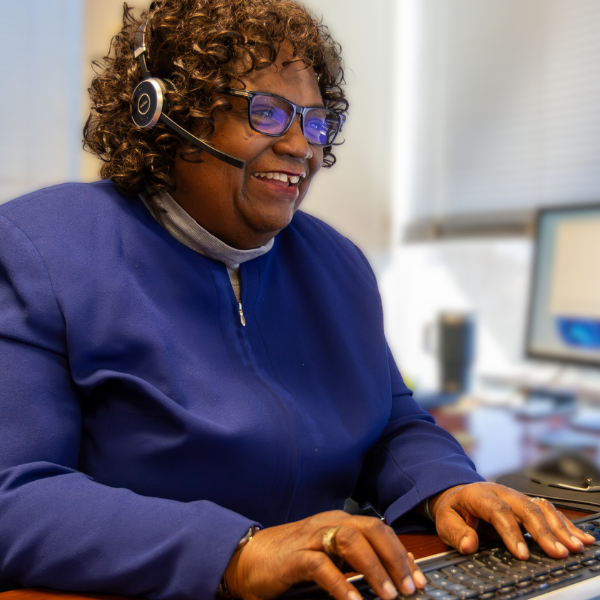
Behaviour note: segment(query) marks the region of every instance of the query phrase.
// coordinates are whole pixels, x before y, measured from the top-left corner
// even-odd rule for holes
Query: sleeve
[[[392,407],[388,423],[378,442],[366,457],[352,498],[362,506],[370,505],[391,524],[427,498],[455,485],[484,481],[458,443],[450,434],[436,425],[432,417],[417,404],[402,379],[388,347],[388,356],[392,394]]]
[[[144,597],[152,599],[214,599],[220,579],[240,539],[255,522],[207,501],[182,502],[141,496],[129,490],[104,486],[77,470],[82,427],[80,399],[69,373],[66,326],[42,257],[25,234],[4,216],[0,216],[0,527],[0,588],[38,587]]]

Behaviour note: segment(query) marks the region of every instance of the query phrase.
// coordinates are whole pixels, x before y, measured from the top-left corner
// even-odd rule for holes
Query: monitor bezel
[[[535,286],[539,272],[540,246],[540,224],[543,217],[549,213],[554,213],[580,211],[584,211],[596,209],[600,210],[600,202],[596,201],[587,203],[579,203],[570,205],[550,206],[541,207],[536,211],[534,235],[534,249],[532,261],[532,266],[530,270],[531,277],[529,285],[528,305],[525,338],[525,358],[568,365],[574,365],[600,368],[600,354],[598,360],[587,360],[583,358],[558,356],[554,354],[547,354],[543,352],[533,350],[530,346],[532,339]]]

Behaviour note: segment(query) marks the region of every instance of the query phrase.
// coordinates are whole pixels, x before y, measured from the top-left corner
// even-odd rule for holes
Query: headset
[[[220,160],[239,169],[245,168],[245,160],[219,150],[199,139],[176,123],[163,112],[168,109],[168,101],[165,96],[166,91],[166,85],[164,80],[152,76],[148,69],[146,59],[148,52],[146,44],[146,28],[149,23],[145,22],[139,27],[135,40],[134,56],[139,59],[142,72],[143,79],[136,87],[133,94],[134,103],[132,113],[133,122],[142,129],[151,129],[160,120],[186,140]]]

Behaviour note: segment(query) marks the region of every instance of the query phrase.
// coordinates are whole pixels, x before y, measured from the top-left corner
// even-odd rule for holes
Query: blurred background
[[[593,0],[371,0],[305,0],[305,5],[325,22],[342,46],[351,112],[344,130],[345,144],[336,150],[338,164],[318,176],[302,208],[336,227],[366,251],[380,282],[390,348],[416,398],[458,439],[488,479],[518,470],[553,452],[573,451],[600,460],[600,118],[600,2]],[[82,152],[81,131],[89,109],[87,90],[92,76],[91,61],[108,53],[110,38],[121,28],[122,0],[2,0],[0,69],[5,91],[0,99],[3,120],[0,147],[0,203],[51,183],[97,180],[99,166],[95,158]],[[140,12],[150,3],[131,1]]]

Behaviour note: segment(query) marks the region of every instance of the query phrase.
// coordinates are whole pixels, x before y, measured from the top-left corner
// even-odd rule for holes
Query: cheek
[[[314,147],[314,151],[313,156],[310,160],[309,165],[311,173],[311,179],[316,175],[321,168],[323,163],[323,159],[324,153],[323,148],[319,147]]]

